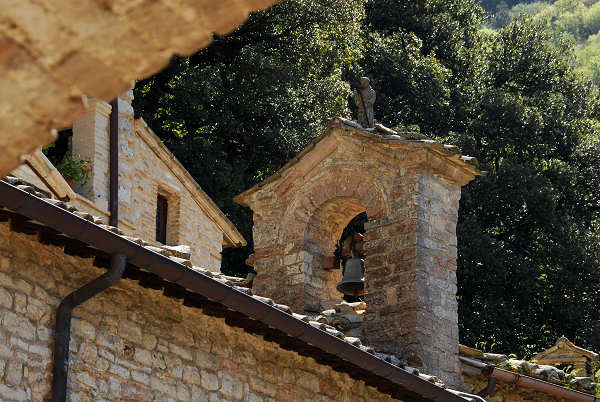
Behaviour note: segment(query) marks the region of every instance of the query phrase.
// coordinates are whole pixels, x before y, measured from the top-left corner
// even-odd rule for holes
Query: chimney
[[[103,211],[108,211],[110,194],[109,185],[110,143],[109,139],[110,129],[110,118],[112,110],[110,103],[91,97],[87,99],[87,107],[84,113],[73,122],[72,153],[74,158],[79,157],[92,162],[94,174],[86,185],[79,187],[76,191],[87,198],[98,208]],[[131,105],[133,94],[132,90],[128,90],[117,97],[119,120],[118,131],[121,140],[133,132],[133,109]],[[119,153],[122,154],[122,148]]]
[[[477,168],[477,159],[459,155],[458,149],[435,142],[414,134],[390,134],[390,129],[366,130],[345,119],[336,118],[322,135],[273,176],[236,197],[236,202],[251,207],[254,214],[254,268],[257,273],[254,283],[255,293],[270,297],[299,311],[317,312],[331,308],[342,301],[342,296],[335,288],[342,278],[342,271],[334,265],[334,250],[344,228],[357,214],[366,211],[368,220],[365,226],[365,309],[362,330],[363,340],[378,351],[396,354],[414,366],[424,368],[428,374],[436,375],[450,385],[461,386],[458,356],[458,325],[456,293],[456,227],[461,187],[482,173]]]

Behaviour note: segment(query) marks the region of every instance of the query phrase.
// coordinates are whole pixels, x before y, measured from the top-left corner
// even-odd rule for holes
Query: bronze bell
[[[359,296],[364,294],[364,260],[356,257],[352,257],[346,261],[342,281],[336,286],[337,290],[345,295],[354,296]]]

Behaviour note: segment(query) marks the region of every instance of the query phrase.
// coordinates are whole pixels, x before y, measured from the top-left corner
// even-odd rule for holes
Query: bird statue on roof
[[[360,82],[360,88],[353,90],[354,100],[358,110],[358,122],[365,128],[374,128],[374,113],[373,108],[376,98],[376,92],[370,85],[370,79],[367,77],[361,77]]]

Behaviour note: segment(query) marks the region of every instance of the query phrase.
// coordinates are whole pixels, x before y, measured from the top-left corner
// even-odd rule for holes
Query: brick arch
[[[366,210],[369,221],[383,218],[389,214],[389,207],[386,202],[386,192],[383,186],[376,179],[361,172],[353,171],[340,171],[333,174],[326,172],[313,179],[313,184],[307,192],[301,192],[289,206],[284,216],[280,240],[284,243],[296,243],[308,240],[306,234],[310,221],[315,218],[317,213],[321,213],[335,201],[338,208],[350,207],[352,211],[357,209],[356,204],[362,205],[362,209],[350,217],[347,223],[357,214]]]
[[[336,197],[325,202],[316,210],[309,220],[304,233],[304,246],[314,252],[318,252],[324,255],[333,254],[336,245],[344,229],[353,218],[366,210],[359,199],[350,197]]]
[[[359,213],[366,211],[369,221],[379,220],[389,215],[385,189],[376,179],[361,172],[339,170],[335,173],[325,172],[311,180],[313,184],[308,189],[299,193],[294,202],[290,203],[282,222],[280,234],[280,244],[284,251],[282,261],[297,272],[309,278],[302,290],[303,296],[303,308],[310,310],[324,310],[342,301],[342,296],[336,289],[336,285],[342,278],[342,270],[332,269],[334,249],[345,227]]]

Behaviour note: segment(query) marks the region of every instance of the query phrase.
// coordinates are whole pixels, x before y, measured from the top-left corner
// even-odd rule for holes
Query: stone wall
[[[212,33],[225,34],[247,19],[248,12],[270,6],[274,0],[213,0],[197,2],[179,2],[167,0],[134,2],[119,0],[63,0],[57,1],[9,0],[0,2],[0,86],[0,147],[3,156],[0,160],[0,178],[22,163],[19,156],[30,153],[53,140],[50,130],[70,126],[75,117],[83,111],[81,99],[84,93],[107,101],[126,90],[132,80],[148,77],[163,68],[174,53],[189,54],[210,43]]]
[[[290,351],[286,351],[260,337],[226,325],[223,319],[206,316],[200,310],[187,307],[159,292],[143,288],[132,280],[122,280],[115,286],[76,308],[73,316],[68,393],[71,401],[112,400],[118,397],[124,400],[149,401],[155,400],[204,401],[245,400],[249,401],[304,400],[366,401],[389,400],[386,396],[358,381]],[[41,245],[31,236],[8,232],[8,223],[0,223],[0,399],[5,401],[22,400],[40,401],[50,397],[54,318],[59,301],[72,291],[104,272],[92,266],[90,260],[67,256],[59,247]]]
[[[136,236],[151,240],[155,240],[156,220],[156,202],[158,193],[168,199],[167,224],[167,244],[172,245],[184,244],[190,246],[192,263],[215,272],[220,272],[222,246],[224,235],[222,230],[197,203],[189,188],[175,174],[174,167],[167,164],[153,151],[146,139],[155,135],[148,132],[142,133],[147,127],[135,123],[135,133],[120,136],[120,187],[119,192],[120,216],[129,221],[136,227]]]
[[[453,384],[458,384],[458,319],[456,295],[456,225],[460,187],[456,184],[432,175],[425,170],[416,175],[396,179],[390,194],[398,193],[392,197],[394,216],[387,219],[367,223],[365,240],[366,268],[365,278],[367,293],[368,316],[364,318],[368,327],[367,338],[371,344],[386,352],[399,353],[412,365],[432,368],[432,372]]]

